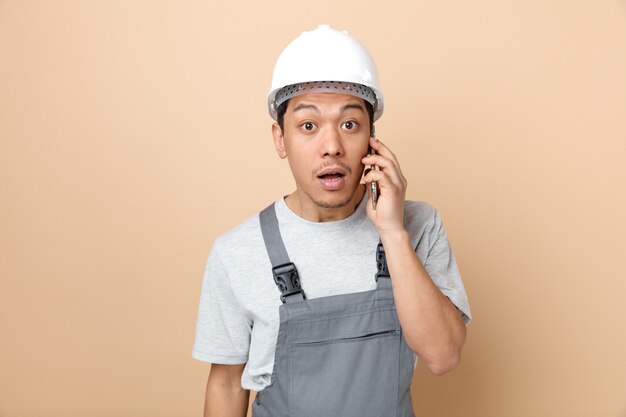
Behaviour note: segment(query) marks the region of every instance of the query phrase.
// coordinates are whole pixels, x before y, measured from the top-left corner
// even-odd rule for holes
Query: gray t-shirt
[[[245,389],[259,391],[270,384],[279,325],[280,292],[273,279],[272,268],[262,237],[258,213],[218,238],[215,242],[208,259],[201,293],[195,341],[192,356],[198,360],[222,364],[246,364],[240,385]],[[374,277],[377,269],[375,253],[379,238],[376,228],[367,216],[365,209],[367,198],[365,194],[356,211],[344,220],[318,223],[304,220],[289,209],[282,198],[277,200],[275,206],[281,234],[290,259],[296,266],[307,299],[373,290],[377,287]],[[465,290],[440,217],[435,208],[424,202],[406,201],[404,213],[404,221],[417,254],[436,285],[459,309],[466,323],[470,321],[471,314]]]

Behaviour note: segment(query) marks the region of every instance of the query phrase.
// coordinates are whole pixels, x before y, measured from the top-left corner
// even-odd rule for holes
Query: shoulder
[[[405,201],[404,216],[404,223],[407,230],[415,247],[423,247],[427,248],[431,247],[443,230],[443,226],[440,215],[436,207],[424,201]]]
[[[423,227],[426,226],[429,228],[435,227],[440,221],[440,216],[435,206],[423,201],[414,201],[409,200],[405,201],[404,214],[405,227],[412,229],[419,226]]]
[[[238,225],[220,235],[214,242],[212,251],[223,263],[227,263],[233,259],[241,259],[241,255],[249,255],[263,248],[263,239],[260,227],[259,214],[257,213],[248,218]]]

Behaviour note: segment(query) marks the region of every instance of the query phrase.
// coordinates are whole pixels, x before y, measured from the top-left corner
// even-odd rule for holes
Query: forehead
[[[365,112],[366,110],[364,100],[358,97],[344,94],[334,93],[314,92],[316,93],[309,93],[297,96],[290,99],[287,110],[292,112],[301,104],[313,105],[321,110],[341,110],[344,106],[356,104]],[[347,109],[353,109],[352,106]]]

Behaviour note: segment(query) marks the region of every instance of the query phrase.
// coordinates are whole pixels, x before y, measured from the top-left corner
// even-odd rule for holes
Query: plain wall
[[[409,185],[407,199],[428,201],[441,211],[470,299],[474,316],[460,368],[444,377],[432,377],[419,365],[412,385],[416,414],[433,417],[626,416],[626,317],[623,299],[626,283],[626,3],[616,0],[401,1],[231,2],[203,1],[0,1],[0,417],[200,416],[209,365],[191,359],[198,299],[205,261],[214,238],[294,188],[288,165],[274,153],[265,101],[274,62],[283,47],[301,32],[324,22],[348,31],[366,45],[377,61],[387,105],[376,134],[397,154]]]

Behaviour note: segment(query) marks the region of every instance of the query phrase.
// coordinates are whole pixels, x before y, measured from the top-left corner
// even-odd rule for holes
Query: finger
[[[382,155],[377,154],[375,155],[368,155],[362,158],[362,163],[366,165],[376,165],[381,169],[390,168],[394,168],[396,167],[393,161]]]
[[[370,142],[371,147],[375,150],[377,154],[381,155],[397,163],[397,159],[394,153],[379,139],[371,137]]]
[[[391,177],[383,171],[377,171],[373,170],[364,177],[364,182],[369,185],[373,181],[377,182],[381,190],[381,196],[383,192],[392,193],[401,192],[402,188],[403,190],[402,184],[393,181]]]
[[[405,183],[405,180],[401,172],[398,171],[398,167],[390,160],[380,155],[372,155],[363,158],[362,163],[366,165],[374,165],[389,175],[394,183],[398,185],[401,185]]]
[[[402,175],[402,173],[399,162],[396,156],[383,142],[376,138],[371,137],[370,140],[370,144],[378,154],[388,159],[393,163],[400,174]]]

